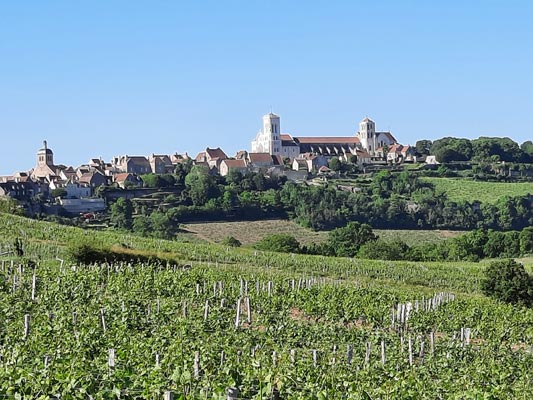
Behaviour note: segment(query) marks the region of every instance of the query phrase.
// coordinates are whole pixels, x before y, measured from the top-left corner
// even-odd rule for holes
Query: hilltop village
[[[181,166],[188,164],[205,166],[211,175],[227,176],[232,170],[244,174],[248,172],[261,172],[269,176],[284,177],[288,180],[301,182],[319,176],[325,178],[335,176],[336,172],[330,165],[333,159],[363,168],[415,162],[417,158],[414,147],[399,144],[391,132],[376,131],[375,121],[365,117],[359,124],[357,132],[353,136],[337,137],[316,137],[292,136],[281,131],[280,117],[272,112],[262,116],[262,127],[251,144],[251,151],[241,150],[231,158],[220,148],[207,148],[192,158],[186,153],[115,156],[108,163],[100,158],[91,158],[88,163],[75,167],[57,163],[52,150],[45,141],[37,153],[35,166],[27,171],[21,171],[9,176],[0,176],[0,196],[10,197],[24,203],[30,213],[64,213],[73,214],[102,211],[106,209],[109,196],[123,196],[124,189],[128,189],[128,197],[142,196],[144,192],[134,190],[145,186],[142,176],[149,174],[172,174]],[[102,193],[102,188],[115,189],[106,191],[108,196],[95,196]],[[435,164],[435,158],[429,155],[426,162]],[[41,199],[35,210],[35,197]]]

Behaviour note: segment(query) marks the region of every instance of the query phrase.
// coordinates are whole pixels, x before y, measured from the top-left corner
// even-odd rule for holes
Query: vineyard
[[[498,303],[479,294],[483,263],[434,263],[388,262],[268,253],[213,245],[172,242],[110,232],[93,232],[0,214],[0,299],[0,394],[8,398],[121,399],[145,398],[152,399],[364,399],[509,398],[528,399],[533,397],[533,310]],[[88,242],[135,254],[158,254],[170,260],[166,265],[119,262],[76,266],[69,257],[69,246]],[[23,254],[16,255],[15,243],[18,238]]]
[[[464,179],[444,178],[421,178],[422,181],[431,183],[439,193],[445,193],[450,200],[457,201],[469,201],[467,202],[479,201],[485,203],[495,203],[499,200],[507,196],[521,196],[529,194],[533,194],[533,183],[527,182],[487,182]]]

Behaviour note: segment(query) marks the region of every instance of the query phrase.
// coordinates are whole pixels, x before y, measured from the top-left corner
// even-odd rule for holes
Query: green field
[[[508,196],[520,196],[528,194],[533,194],[533,183],[525,182],[506,183],[492,182],[484,182],[465,179],[445,178],[427,178],[425,177],[420,180],[433,184],[438,192],[445,193],[450,200],[457,201],[479,201],[489,203],[494,203],[501,198]]]
[[[165,392],[171,392],[175,399],[226,399],[228,387],[237,389],[239,399],[472,399],[483,398],[528,399],[533,397],[533,310],[500,303],[481,295],[479,286],[486,263],[440,263],[388,262],[272,253],[223,247],[215,244],[189,243],[150,239],[110,231],[94,232],[0,214],[0,351],[0,395],[7,398],[124,399],[162,399]],[[159,265],[119,262],[75,266],[67,248],[82,243],[115,247],[136,256],[150,252],[174,259],[177,265]],[[23,245],[24,257],[16,257],[12,251],[17,237]]]
[[[304,245],[323,242],[327,239],[328,232],[323,231],[317,232],[311,230],[303,227],[292,221],[284,220],[266,220],[260,221],[218,222],[184,224],[182,228],[192,236],[213,243],[218,243],[228,236],[232,236],[239,240],[244,245],[252,245],[268,235],[281,233],[293,235],[300,243]],[[401,239],[409,245],[414,245],[424,243],[433,243],[462,234],[458,231],[436,230],[429,231],[417,230],[373,230],[377,235],[386,240]]]

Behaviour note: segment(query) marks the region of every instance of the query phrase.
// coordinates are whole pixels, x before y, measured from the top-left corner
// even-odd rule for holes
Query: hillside
[[[533,194],[533,183],[529,182],[514,182],[510,183],[502,182],[492,182],[478,181],[462,178],[429,178],[425,177],[420,179],[424,182],[428,182],[434,185],[437,193],[444,193],[451,201],[469,201],[467,202],[479,201],[483,203],[495,203],[500,199],[506,197],[521,196],[529,194]]]
[[[480,294],[479,284],[485,264],[389,262],[281,254],[226,248],[213,244],[184,243],[146,238],[114,232],[93,232],[0,214],[0,246],[2,273],[0,288],[1,316],[4,323],[0,338],[3,356],[0,360],[0,394],[36,398],[50,393],[65,398],[162,398],[166,391],[178,398],[225,398],[228,390],[242,398],[322,399],[327,398],[460,398],[480,396],[516,398],[533,396],[531,369],[533,334],[533,310],[499,303]],[[122,262],[75,266],[66,249],[80,243],[112,247],[133,255],[160,254],[176,261],[174,266]],[[17,237],[25,254],[21,258],[10,252]]]
[[[192,223],[182,225],[182,229],[193,234],[193,236],[213,243],[218,243],[228,236],[232,236],[239,240],[243,245],[252,245],[268,235],[281,233],[293,235],[302,245],[324,242],[327,238],[328,232],[324,231],[315,232],[292,221],[276,219],[276,220],[227,222]],[[377,235],[386,240],[396,239],[400,238],[409,245],[425,243],[434,243],[452,237],[457,236],[462,233],[458,231],[440,230],[379,230],[373,230]]]

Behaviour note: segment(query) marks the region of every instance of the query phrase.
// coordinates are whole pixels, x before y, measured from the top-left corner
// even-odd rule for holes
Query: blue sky
[[[391,130],[400,142],[407,144],[422,138],[508,136],[519,142],[533,139],[533,1],[254,1],[47,1],[5,1],[0,3],[0,175],[33,167],[36,153],[45,138],[54,151],[56,164],[78,165],[100,155],[107,161],[114,155],[186,152],[194,154],[206,147],[221,146],[230,156],[240,149],[248,149],[261,124],[261,116],[272,109],[281,116],[282,131],[301,136],[341,136],[355,134],[358,121],[367,115],[375,120],[379,130]]]

